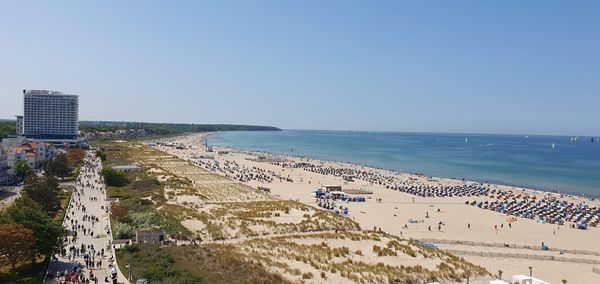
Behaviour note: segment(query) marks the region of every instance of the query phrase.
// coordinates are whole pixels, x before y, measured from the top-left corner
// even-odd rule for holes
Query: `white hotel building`
[[[23,90],[24,100],[24,111],[22,117],[17,116],[17,134],[22,135],[28,138],[36,139],[55,144],[62,144],[66,143],[73,144],[78,142],[79,120],[78,122],[79,102],[79,97],[75,95],[64,94],[58,91],[40,90]]]

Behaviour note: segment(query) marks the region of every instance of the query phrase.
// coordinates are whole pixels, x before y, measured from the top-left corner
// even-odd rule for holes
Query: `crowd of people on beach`
[[[383,185],[390,184],[398,180],[396,177],[384,175],[373,171],[366,171],[342,167],[334,167],[315,164],[307,162],[300,162],[285,160],[284,161],[272,162],[272,164],[280,166],[284,168],[302,169],[309,172],[338,177],[350,177],[369,182],[371,184]]]
[[[337,205],[334,201],[337,199],[331,199],[324,196],[321,196],[316,198],[316,203],[318,207],[328,210],[330,210],[335,213],[338,214],[348,215],[349,213],[349,208],[346,207],[342,205]]]
[[[64,219],[63,226],[67,232],[60,249],[52,257],[52,261],[46,275],[44,283],[82,283],[115,282],[117,275],[117,269],[113,266],[114,257],[110,248],[110,241],[105,244],[99,244],[97,240],[99,233],[110,236],[110,228],[105,220],[106,216],[100,216],[109,213],[109,207],[98,203],[104,201],[105,191],[102,179],[99,174],[100,168],[100,161],[88,152],[79,171],[79,175],[75,183],[70,203]],[[108,275],[99,281],[98,274]],[[94,210],[90,210],[90,206],[97,206]]]
[[[524,199],[509,199],[512,197],[516,197],[512,191],[508,190],[493,189],[488,185],[481,183],[466,183],[459,185],[426,184],[413,178],[400,179],[396,176],[388,175],[378,171],[368,171],[349,168],[335,168],[331,166],[315,164],[307,162],[284,161],[277,164],[283,167],[302,169],[310,172],[339,177],[349,176],[375,184],[382,185],[389,189],[395,190],[422,197],[488,197],[496,200],[490,201],[474,200],[466,204],[503,213],[513,216],[536,219],[542,222],[557,224],[564,224],[569,221],[572,227],[584,229],[590,226],[597,227],[600,222],[600,208],[581,203],[577,203],[550,197],[537,200],[534,194],[530,197],[519,194],[518,198],[525,197]]]
[[[568,221],[573,228],[585,229],[589,226],[593,227],[597,227],[600,221],[600,207],[596,207],[590,206],[584,203],[578,203],[546,197],[538,199],[535,196],[523,198],[510,198],[499,199],[492,201],[467,201],[466,204],[514,216],[532,219],[536,219],[541,222],[563,225]]]
[[[369,183],[384,186],[385,188],[399,191],[418,196],[425,197],[482,196],[486,196],[492,192],[489,186],[477,183],[449,186],[451,185],[432,185],[423,183],[411,178],[401,179],[396,175],[390,173],[389,175],[379,171],[371,171],[348,168],[340,168],[306,162],[282,161],[273,164],[285,167],[303,170],[324,175],[330,175],[338,177],[357,179],[369,182]]]
[[[484,186],[480,184],[467,184],[458,186],[436,185],[430,185],[419,183],[404,181],[398,184],[385,186],[387,188],[403,192],[422,197],[452,197],[459,196],[457,197],[472,196],[488,196],[492,190],[488,186]]]
[[[251,161],[263,162],[289,169],[298,169],[327,176],[341,177],[344,181],[360,180],[375,185],[421,197],[445,198],[450,197],[484,197],[491,200],[479,199],[465,202],[467,204],[499,212],[518,217],[537,219],[541,222],[556,224],[563,224],[567,221],[580,228],[589,226],[596,227],[600,221],[600,209],[589,205],[551,198],[545,198],[538,200],[530,198],[512,198],[517,196],[510,190],[501,190],[484,183],[463,181],[455,184],[443,184],[432,178],[416,178],[412,176],[401,176],[398,172],[364,168],[356,165],[336,166],[331,163],[312,161],[306,158],[291,158],[285,155],[246,151],[240,150],[239,152],[257,157]],[[295,182],[288,176],[283,176],[273,171],[266,170],[259,167],[241,167],[237,162],[228,160],[221,164],[217,161],[210,160],[202,162],[206,168],[241,182],[256,181],[267,183],[278,181]],[[323,208],[329,208],[333,207],[331,203],[321,200],[316,202]]]
[[[290,182],[294,182],[291,178],[280,175],[273,171],[262,169],[258,167],[253,167],[249,168],[240,166],[237,162],[226,160],[222,163],[209,160],[200,162],[209,171],[222,174],[226,177],[232,179],[242,182],[256,181],[264,183],[270,183],[276,180]]]

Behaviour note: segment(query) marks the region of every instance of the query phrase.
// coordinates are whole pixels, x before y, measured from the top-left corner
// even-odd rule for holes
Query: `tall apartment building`
[[[8,171],[10,168],[8,164],[8,156],[1,144],[0,146],[0,185],[4,183],[4,182],[8,176]]]
[[[24,112],[21,120],[22,128],[22,134],[28,138],[47,140],[73,140],[77,139],[79,127],[78,115],[79,107],[79,99],[77,95],[73,95],[63,94],[62,92],[45,90],[23,90],[24,98]],[[17,117],[17,125],[19,122],[19,117]],[[16,132],[19,132],[19,127]]]
[[[16,118],[16,134],[18,135],[22,135],[24,134],[23,123],[23,116],[21,115],[17,115]]]

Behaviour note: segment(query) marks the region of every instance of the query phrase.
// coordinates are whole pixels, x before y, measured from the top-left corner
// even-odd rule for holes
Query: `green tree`
[[[126,173],[112,169],[113,168],[104,168],[101,173],[107,185],[110,186],[121,187],[127,185],[129,182]]]
[[[4,258],[7,259],[11,266],[11,272],[14,279],[15,275],[16,267],[17,262],[33,255],[35,240],[32,230],[27,228],[22,225],[13,223],[0,224],[0,258]]]
[[[16,160],[14,165],[15,169],[15,175],[21,180],[25,180],[28,176],[33,174],[34,172],[29,166],[25,160]]]
[[[16,125],[15,121],[0,121],[0,139],[3,138],[7,137],[9,135],[14,135],[16,132]]]
[[[56,212],[60,204],[59,200],[57,196],[58,188],[58,183],[56,179],[50,176],[44,176],[40,177],[35,175],[31,175],[27,180],[22,191],[23,196],[27,197],[31,199],[41,206],[42,209],[46,212]]]
[[[107,158],[106,153],[105,155],[104,151],[101,150],[96,152],[96,157],[99,157],[101,161],[105,161]]]
[[[53,159],[55,160],[49,161],[47,162],[45,168],[44,168],[47,174],[53,176],[61,178],[63,178],[68,175],[71,171],[69,164],[68,158],[67,158],[66,154],[59,154]]]
[[[33,234],[35,238],[35,254],[46,256],[52,254],[52,252],[59,248],[60,242],[59,243],[60,237],[64,236],[65,231],[59,222],[54,220],[46,214],[36,202],[26,197],[22,197],[17,199],[14,204],[4,210],[0,216],[0,223],[17,223],[33,231]]]

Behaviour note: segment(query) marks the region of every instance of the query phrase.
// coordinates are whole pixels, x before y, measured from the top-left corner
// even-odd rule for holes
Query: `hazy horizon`
[[[174,123],[269,125],[287,129],[536,135],[600,136],[600,126],[597,122],[600,93],[600,19],[600,3],[591,1],[572,3],[548,1],[541,5],[535,1],[503,2],[387,2],[369,3],[337,1],[277,2],[212,1],[165,3],[157,1],[55,2],[6,2],[0,14],[0,53],[4,55],[0,73],[0,117],[10,119],[22,112],[22,89],[49,89],[80,95],[80,119],[98,121],[134,121]]]
[[[431,131],[421,131],[389,130],[367,129],[334,129],[302,128],[283,128],[276,125],[272,125],[237,123],[222,123],[216,122],[212,123],[202,122],[175,122],[153,121],[123,121],[101,120],[93,120],[81,119],[80,122],[100,122],[123,123],[143,123],[186,124],[221,124],[244,125],[269,126],[277,127],[281,130],[298,131],[323,131],[346,132],[378,132],[382,133],[386,132],[393,133],[404,133],[427,134],[442,134],[457,135],[461,134],[468,135],[495,135],[520,136],[524,135],[529,136],[546,136],[569,137],[596,137],[600,136],[595,134],[571,134],[567,133],[547,134],[525,133],[503,133],[481,132],[453,132]],[[0,118],[0,121],[15,121],[15,119],[5,118]]]

